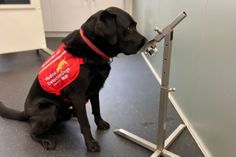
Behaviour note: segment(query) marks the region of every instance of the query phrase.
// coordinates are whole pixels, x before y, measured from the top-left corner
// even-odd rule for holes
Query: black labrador
[[[92,107],[92,112],[94,115],[95,122],[99,130],[104,130],[109,129],[110,125],[105,121],[103,119],[100,113],[99,92],[109,74],[110,68],[111,70],[109,59],[114,57],[121,53],[128,55],[134,54],[146,43],[146,38],[139,33],[136,29],[136,23],[129,14],[118,8],[114,7],[112,7],[99,11],[93,15],[81,26],[80,30],[75,30],[61,41],[66,45],[66,50],[73,55],[84,59],[84,63],[80,67],[80,75],[70,84],[61,90],[61,94],[57,95],[46,92],[39,83],[38,77],[36,78],[30,90],[25,103],[25,110],[21,112],[7,107],[0,102],[0,115],[6,118],[30,122],[32,128],[30,133],[33,140],[39,142],[47,150],[54,150],[56,147],[55,141],[48,133],[54,126],[60,122],[67,120],[74,116],[78,119],[81,129],[88,151],[95,152],[100,151],[100,147],[91,134],[90,127],[87,116],[85,102],[90,99]],[[89,45],[81,35],[81,29],[83,30],[83,34],[94,46]],[[104,54],[96,53],[94,47]]]

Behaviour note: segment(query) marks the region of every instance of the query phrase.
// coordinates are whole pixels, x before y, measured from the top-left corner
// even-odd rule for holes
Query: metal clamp
[[[176,90],[176,88],[171,88],[163,86],[159,87],[166,90],[168,90],[168,92],[175,92]]]
[[[162,31],[159,27],[155,26],[157,27],[153,30],[160,34],[162,34]]]
[[[175,92],[176,90],[176,88],[169,88],[168,91],[171,92]]]

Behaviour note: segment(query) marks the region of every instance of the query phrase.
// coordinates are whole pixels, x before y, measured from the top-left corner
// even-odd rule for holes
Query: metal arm
[[[162,30],[161,30],[158,28],[155,29],[159,34],[154,37],[154,40],[157,42],[161,41],[164,37],[174,29],[176,25],[177,25],[187,16],[186,12],[183,11],[183,12],[178,15],[171,23]]]
[[[156,51],[157,43],[159,42],[168,34],[173,31],[174,28],[187,16],[186,12],[182,11],[184,12],[182,12],[167,26],[163,29],[162,30],[157,27],[156,26],[155,32],[156,30],[158,34],[151,40],[144,45],[141,49],[140,51],[146,53],[150,54],[148,55],[153,55],[157,50]]]

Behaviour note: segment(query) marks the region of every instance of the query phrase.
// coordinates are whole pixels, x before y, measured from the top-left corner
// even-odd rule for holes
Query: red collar
[[[108,56],[99,49],[85,36],[83,31],[81,27],[80,29],[80,34],[82,38],[89,47],[99,55],[103,57],[105,60],[109,60],[110,57]]]

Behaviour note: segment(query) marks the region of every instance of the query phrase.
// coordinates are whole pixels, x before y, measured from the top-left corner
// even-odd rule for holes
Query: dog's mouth
[[[139,47],[139,49],[148,41],[145,37],[140,43],[138,47]]]
[[[138,53],[138,52],[147,41],[146,37],[145,39],[144,37],[141,41],[141,42],[138,43],[137,46],[136,46],[130,51],[125,51],[124,54],[126,55],[130,55]]]

